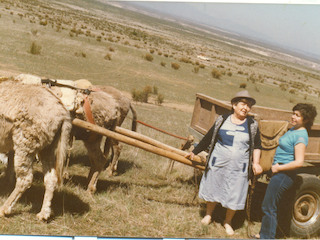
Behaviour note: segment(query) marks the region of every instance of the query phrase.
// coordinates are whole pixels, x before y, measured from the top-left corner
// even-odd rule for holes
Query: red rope
[[[163,130],[152,126],[148,124],[141,121],[137,120],[137,122],[151,128],[161,132],[169,135],[180,139],[188,141],[187,140],[189,139],[182,137],[178,136],[171,133],[167,132]]]

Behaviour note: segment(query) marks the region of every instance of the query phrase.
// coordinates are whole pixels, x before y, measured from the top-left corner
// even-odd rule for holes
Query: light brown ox
[[[119,113],[116,126],[121,126],[123,122],[127,116],[129,111],[131,110],[132,116],[132,121],[131,130],[136,132],[137,122],[137,114],[135,109],[132,104],[130,99],[124,95],[121,91],[113,87],[104,85],[92,85],[88,80],[84,79],[80,79],[75,81],[76,86],[80,88],[87,89],[91,89],[97,91],[102,91],[112,96],[113,99],[117,102]],[[104,153],[105,157],[108,157],[109,148],[108,144],[111,144],[112,148],[112,152],[113,154],[111,162],[107,168],[107,172],[109,176],[115,175],[117,170],[119,156],[122,148],[118,140],[110,139],[109,142],[107,140],[104,149]]]
[[[4,216],[10,214],[14,205],[25,191],[32,186],[33,174],[32,165],[37,153],[42,163],[44,178],[45,192],[41,211],[37,214],[37,218],[41,220],[47,220],[51,214],[51,202],[53,197],[54,191],[62,181],[62,177],[63,167],[67,152],[71,128],[72,128],[70,115],[59,99],[44,87],[38,86],[18,84],[11,81],[0,82],[0,152],[5,152],[14,151],[14,167],[16,174],[16,184],[14,189],[4,203],[0,208],[0,216]]]
[[[94,87],[105,92],[109,94],[115,99],[118,104],[119,108],[119,113],[120,113],[119,117],[117,121],[117,126],[121,126],[126,117],[127,117],[129,110],[131,110],[132,116],[132,122],[131,129],[132,131],[136,131],[137,123],[137,114],[134,107],[133,107],[130,99],[128,98],[116,88],[109,86],[101,85],[97,85]],[[112,139],[112,144],[113,156],[110,164],[107,169],[109,176],[114,175],[116,174],[118,163],[118,161],[120,154],[122,148],[118,140]],[[104,148],[107,149],[107,147]],[[105,153],[106,155],[106,150]]]
[[[82,94],[82,99],[80,99],[81,94],[77,93],[76,95],[64,95],[63,103],[68,99],[76,99],[78,102],[71,104],[69,100],[67,101],[70,105],[80,106],[83,102],[84,98],[88,97],[94,123],[99,126],[104,127],[110,130],[114,130],[116,126],[120,126],[124,120],[130,108],[131,109],[133,116],[132,128],[135,129],[136,123],[136,113],[134,109],[131,105],[131,101],[115,88],[100,86],[97,90],[92,92],[87,96]],[[92,133],[80,128],[73,127],[72,133],[78,140],[82,140],[87,150],[91,166],[88,178],[88,185],[87,190],[91,193],[95,192],[99,174],[103,171],[108,162],[107,159],[111,145],[114,153],[111,164],[109,164],[109,175],[112,175],[112,169],[116,170],[117,162],[120,152],[120,147],[118,142],[109,138],[105,141],[104,152],[102,152],[100,146],[103,139],[100,135]],[[77,81],[65,80],[57,80],[62,82],[65,84],[70,84],[82,89],[93,89],[92,85],[88,80],[82,79]],[[21,74],[15,78],[19,81],[26,82],[33,84],[37,84],[41,83],[41,78],[37,76],[26,74]],[[71,110],[71,115],[84,120],[89,120],[82,107]],[[60,88],[58,87],[49,88],[60,97]]]
[[[87,149],[90,162],[91,166],[90,171],[88,177],[88,186],[87,188],[88,192],[93,193],[96,191],[96,186],[98,179],[99,174],[104,170],[107,163],[107,158],[112,142],[111,138],[107,138],[105,145],[104,154],[101,150],[101,142],[103,138],[101,135],[94,133],[89,132],[83,128],[73,127],[72,133],[78,140],[82,140],[84,144]],[[114,130],[117,125],[117,122],[119,118],[119,110],[118,105],[114,98],[108,94],[102,91],[95,92],[91,92],[89,96],[88,96],[94,122],[96,125],[106,128],[110,130]],[[83,113],[74,115],[79,119],[88,120],[88,116]]]

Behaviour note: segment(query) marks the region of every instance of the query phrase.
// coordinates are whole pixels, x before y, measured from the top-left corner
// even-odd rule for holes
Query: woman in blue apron
[[[251,117],[247,115],[256,101],[249,95],[248,91],[245,90],[237,93],[235,97],[231,99],[232,109],[232,113],[227,115],[219,116],[213,126],[203,138],[191,153],[187,154],[188,158],[193,159],[193,156],[205,150],[209,149],[207,164],[205,171],[200,182],[199,197],[207,202],[206,214],[201,221],[202,224],[207,225],[211,223],[213,212],[217,203],[220,203],[223,207],[227,208],[225,220],[223,225],[228,235],[233,235],[234,231],[231,225],[232,218],[237,210],[244,210],[249,184],[249,179],[252,174],[258,175],[263,171],[259,163],[261,150],[261,143],[258,123]]]

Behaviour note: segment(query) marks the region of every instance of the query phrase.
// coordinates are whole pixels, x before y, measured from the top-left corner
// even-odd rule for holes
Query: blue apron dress
[[[231,123],[231,114],[222,125],[218,133],[218,140],[210,157],[208,164],[208,171],[203,176],[200,183],[199,196],[200,198],[210,202],[219,202],[223,207],[235,210],[241,210],[245,208],[245,203],[249,184],[247,176],[248,176],[249,150],[249,136],[247,120],[239,125]]]

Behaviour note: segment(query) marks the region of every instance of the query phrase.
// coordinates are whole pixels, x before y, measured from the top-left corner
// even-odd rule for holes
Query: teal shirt
[[[285,164],[295,160],[294,152],[294,148],[298,143],[302,143],[306,145],[307,147],[308,141],[308,134],[306,129],[298,130],[294,130],[294,128],[292,128],[286,132],[279,140],[279,145],[276,150],[276,152],[274,158],[274,164],[278,163]]]

